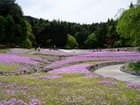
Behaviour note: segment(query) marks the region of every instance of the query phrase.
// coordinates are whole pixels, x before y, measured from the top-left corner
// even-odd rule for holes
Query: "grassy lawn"
[[[12,72],[17,70],[20,69],[20,65],[16,64],[4,64],[0,63],[0,72]]]
[[[139,71],[140,71],[140,62],[135,62],[137,63],[130,63],[128,67],[129,67],[130,70]]]
[[[132,89],[128,89],[125,84],[119,81],[114,80],[106,78],[89,78],[82,76],[84,75],[76,74],[63,74],[62,77],[64,78],[49,80],[42,79],[39,77],[43,77],[48,75],[44,73],[34,73],[36,74],[17,76],[0,76],[0,100],[7,100],[11,98],[15,98],[25,100],[23,101],[27,102],[32,98],[36,98],[42,101],[42,105],[140,105],[140,92]],[[106,85],[99,83],[102,81],[110,81],[114,83],[116,84],[114,85]]]

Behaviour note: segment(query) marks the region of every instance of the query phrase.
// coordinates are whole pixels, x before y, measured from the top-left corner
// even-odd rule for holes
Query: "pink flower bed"
[[[117,57],[120,56],[118,57],[123,56],[138,56],[136,55],[140,56],[140,53],[136,52],[124,51],[117,51],[119,52],[111,51],[103,51],[99,52],[90,52],[84,55],[84,56],[88,56],[92,57],[90,56],[95,57],[113,57],[111,56],[116,57]]]
[[[78,62],[85,61],[93,60],[94,59],[90,57],[76,56],[71,56],[73,57],[69,57],[63,60],[57,61],[53,63],[48,66],[50,68],[60,67],[66,64]]]
[[[89,71],[88,68],[89,66],[90,68],[90,64],[78,64],[76,65],[69,66],[67,67],[63,67],[58,69],[54,69],[54,70],[48,72],[48,74],[58,75],[59,74],[66,74],[77,73],[82,74],[89,78],[95,77],[94,78],[100,77],[100,76],[96,74]]]
[[[48,74],[51,74],[49,78],[51,79],[54,79],[55,77],[58,78],[59,77],[60,79],[59,74],[69,74],[73,73],[71,74],[75,73],[82,74],[86,77],[91,78],[96,78],[101,77],[102,79],[102,77],[94,73],[89,71],[88,68],[92,65],[88,64],[79,64],[75,65],[64,67],[58,69],[54,69],[54,70],[48,72]],[[48,77],[46,77],[47,78],[48,80]],[[51,76],[52,74],[52,78]],[[54,78],[53,76],[54,75]]]
[[[113,62],[111,61],[120,62],[135,61],[139,61],[140,59],[140,53],[136,52],[121,51],[117,52],[104,51],[102,52],[91,52],[83,54],[70,57],[67,57],[66,59],[59,61],[57,61],[53,63],[48,66],[50,68],[60,67],[66,64],[79,62],[92,61],[97,61],[95,60],[104,61],[109,61]]]
[[[18,56],[16,55],[4,54],[0,54],[0,63],[21,63],[30,64],[34,65],[38,63],[39,62],[37,62],[33,60],[29,57]]]
[[[66,67],[58,68],[60,69],[55,69],[51,71],[47,72],[50,74],[58,74],[67,73],[65,74],[70,73],[78,73],[85,74],[92,73],[86,69],[91,65],[87,64],[80,64],[78,65],[74,65]]]

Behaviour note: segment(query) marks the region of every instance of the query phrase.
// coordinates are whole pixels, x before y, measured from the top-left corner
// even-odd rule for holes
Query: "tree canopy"
[[[84,48],[84,49],[88,48],[92,49],[93,48],[106,48],[119,47],[130,46],[133,42],[133,46],[137,46],[140,41],[138,36],[140,35],[138,30],[140,26],[139,25],[139,18],[140,14],[139,9],[134,7],[131,4],[131,9],[125,12],[125,14],[130,14],[132,15],[128,16],[123,15],[119,21],[117,25],[117,20],[110,19],[106,22],[87,24],[81,24],[62,21],[56,20],[51,21],[43,19],[40,18],[40,19],[29,16],[24,16],[21,8],[17,3],[16,5],[15,0],[0,0],[0,44],[8,45],[10,47],[17,47],[15,46],[22,47],[31,48],[33,45],[34,47],[38,46],[46,48],[51,48],[55,46],[57,48]],[[116,30],[116,24],[117,28],[118,32]],[[133,11],[132,13],[130,12]]]
[[[90,34],[87,38],[85,42],[85,45],[89,48],[97,48],[98,46],[98,40],[96,35],[94,34],[96,33],[91,33],[93,34]]]
[[[21,9],[19,5],[15,3],[15,0],[1,0],[0,3],[0,24],[1,22],[0,27],[0,42],[1,44],[5,44],[11,46],[15,46],[24,47],[28,48],[32,47],[32,41],[31,43],[30,39],[32,35],[32,28],[31,26],[24,17]],[[27,47],[27,45],[31,45],[29,46]]]
[[[129,43],[133,46],[139,46],[140,44],[140,6],[136,6],[138,7],[129,8],[131,9],[126,10],[120,18],[117,25],[117,29],[118,33],[120,33],[122,38],[128,39]]]

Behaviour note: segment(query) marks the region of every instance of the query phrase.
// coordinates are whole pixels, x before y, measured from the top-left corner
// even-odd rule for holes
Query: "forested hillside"
[[[31,17],[25,17],[32,26],[34,36],[35,34],[37,44],[39,44],[43,47],[54,47],[52,46],[61,47],[65,47],[66,44],[69,39],[68,34],[70,34],[75,39],[78,44],[74,44],[77,45],[74,47],[83,48],[97,48],[114,47],[121,46],[121,43],[119,43],[119,36],[116,31],[116,24],[117,22],[111,19],[109,19],[106,23],[102,23],[84,24],[71,23],[67,22],[59,21],[53,20],[55,21],[50,21],[42,19],[38,19]],[[73,41],[69,43],[75,43]],[[94,34],[94,36],[90,35],[93,34]]]
[[[122,37],[123,33],[116,31],[118,20],[108,19],[108,21],[103,23],[83,24],[73,23],[62,21],[57,20],[51,21],[43,19],[40,19],[29,16],[24,16],[21,8],[17,3],[16,5],[15,0],[0,0],[0,45],[4,45],[10,47],[22,47],[29,48],[38,46],[46,48],[50,48],[54,47],[59,48],[90,48],[88,49],[95,48],[108,48],[132,46],[139,46],[136,44],[128,43],[128,39],[130,41],[131,37]]]

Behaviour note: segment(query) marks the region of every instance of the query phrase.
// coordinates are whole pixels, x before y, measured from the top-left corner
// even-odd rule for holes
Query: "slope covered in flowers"
[[[94,65],[98,63],[98,64],[106,62],[119,62],[140,61],[140,52],[122,51],[104,51],[98,52],[87,50],[81,51],[83,52],[77,51],[73,51],[55,50],[41,49],[40,53],[32,50],[22,51],[22,49],[18,50],[18,49],[14,50],[13,48],[12,53],[5,54],[3,53],[0,54],[0,65],[7,64],[18,64],[22,65],[20,69],[23,69],[23,75],[6,75],[0,74],[0,105],[59,105],[140,105],[140,84],[136,83],[125,83],[114,79],[102,77],[103,76],[98,75],[93,72],[89,71],[89,67]],[[36,71],[29,74],[24,73],[25,69],[29,71],[33,70]],[[33,69],[26,66],[31,65]],[[6,67],[1,67],[2,69],[6,69]]]
[[[140,59],[140,53],[136,52],[121,51],[117,52],[107,51],[103,51],[101,52],[85,52],[85,54],[81,54],[69,57],[65,58],[67,59],[57,61],[52,63],[52,64],[49,65],[50,68],[60,67],[67,64],[80,62],[93,61],[104,61],[119,62],[124,62],[135,61],[139,61]]]
[[[31,59],[33,58],[28,57],[15,55],[9,54],[0,54],[0,62],[3,63],[19,63],[30,64],[34,65],[38,63],[39,62],[37,62],[33,60]]]

